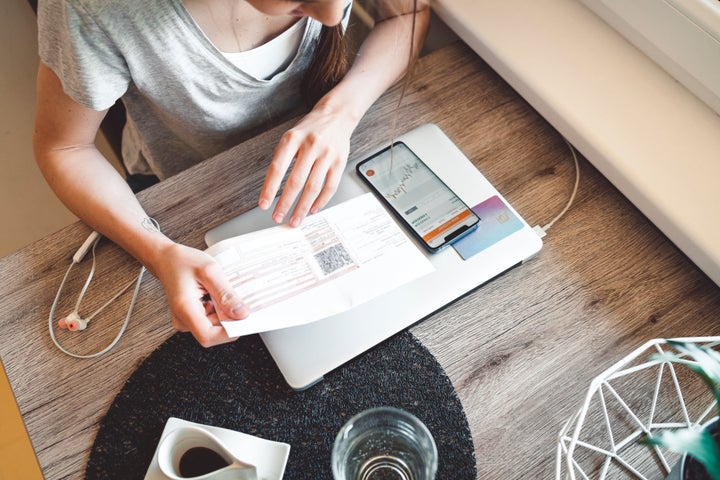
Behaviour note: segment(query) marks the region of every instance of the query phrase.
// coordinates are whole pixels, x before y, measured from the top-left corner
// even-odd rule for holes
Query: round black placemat
[[[339,429],[353,415],[368,408],[386,405],[404,409],[414,414],[428,426],[436,441],[439,454],[438,479],[476,479],[476,471],[473,445],[465,415],[453,387],[439,364],[424,346],[409,332],[402,332],[327,375],[323,381],[302,392],[293,391],[285,382],[259,337],[255,335],[241,338],[229,344],[203,350],[189,334],[178,333],[169,339],[147,358],[131,376],[110,407],[99,428],[86,470],[86,479],[143,479],[150,464],[167,419],[171,417],[230,429],[289,444],[291,448],[284,479],[331,479],[330,458],[333,441]]]

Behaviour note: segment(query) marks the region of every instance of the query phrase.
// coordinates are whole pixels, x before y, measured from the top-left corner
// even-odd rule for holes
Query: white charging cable
[[[532,229],[542,238],[545,236],[547,232],[570,208],[575,198],[579,186],[580,174],[579,163],[575,149],[566,138],[562,137],[571,152],[575,168],[575,183],[570,197],[566,205],[560,213],[548,223],[544,226],[537,225]]]
[[[96,265],[95,249],[101,237],[97,232],[93,232],[80,247],[73,257],[72,261],[65,274],[59,287],[49,313],[48,326],[50,336],[56,347],[69,356],[76,358],[86,359],[99,357],[110,350],[117,344],[127,327],[138,295],[145,268],[141,267],[138,277],[131,281],[87,318],[81,318],[79,311],[81,302],[93,277]],[[92,253],[93,261],[91,269],[77,300],[73,311],[66,317],[59,321],[59,326],[74,331],[84,330],[89,322],[98,314],[135,284],[133,295],[124,321],[117,335],[108,346],[95,353],[83,355],[70,352],[60,344],[54,333],[54,315],[63,289],[73,267],[81,262],[90,249]]]

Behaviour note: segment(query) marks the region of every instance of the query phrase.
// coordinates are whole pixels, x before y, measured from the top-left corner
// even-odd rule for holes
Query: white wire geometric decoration
[[[644,435],[664,429],[695,427],[699,428],[711,418],[716,410],[714,397],[698,376],[685,366],[648,358],[653,354],[671,350],[665,339],[654,339],[641,346],[592,380],[582,406],[563,426],[558,437],[556,457],[556,480],[580,478],[586,480],[594,479],[635,478],[642,480],[653,480],[665,478],[681,455],[658,447],[650,447],[638,442]],[[695,343],[716,349],[720,342],[720,337],[688,337],[673,340]]]

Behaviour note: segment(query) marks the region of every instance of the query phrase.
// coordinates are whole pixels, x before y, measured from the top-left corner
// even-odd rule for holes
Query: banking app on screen
[[[453,232],[461,233],[478,222],[478,218],[459,197],[450,190],[405,144],[399,142],[394,145],[392,155],[389,149],[363,163],[358,167],[360,172],[377,190],[424,242],[432,248],[437,248],[453,238]]]

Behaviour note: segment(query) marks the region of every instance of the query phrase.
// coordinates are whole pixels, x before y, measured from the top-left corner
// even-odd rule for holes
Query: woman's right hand
[[[147,228],[148,216],[124,180],[96,148],[94,141],[106,111],[98,112],[77,103],[64,92],[61,81],[53,71],[41,62],[38,70],[36,120],[33,141],[37,163],[49,184],[67,207],[93,229],[115,242],[146,266],[162,283],[167,297],[174,327],[181,331],[190,331],[201,345],[207,347],[230,341],[219,320],[242,319],[249,313],[214,259],[202,251],[172,242],[156,228]],[[211,302],[203,302],[206,294],[210,296]]]
[[[247,317],[249,312],[227,279],[220,265],[209,255],[202,251],[173,242],[163,250],[160,262],[153,265],[152,271],[161,282],[165,291],[174,327],[179,331],[189,331],[203,347],[209,347],[234,340],[228,336],[220,321],[229,319],[238,320]]]

